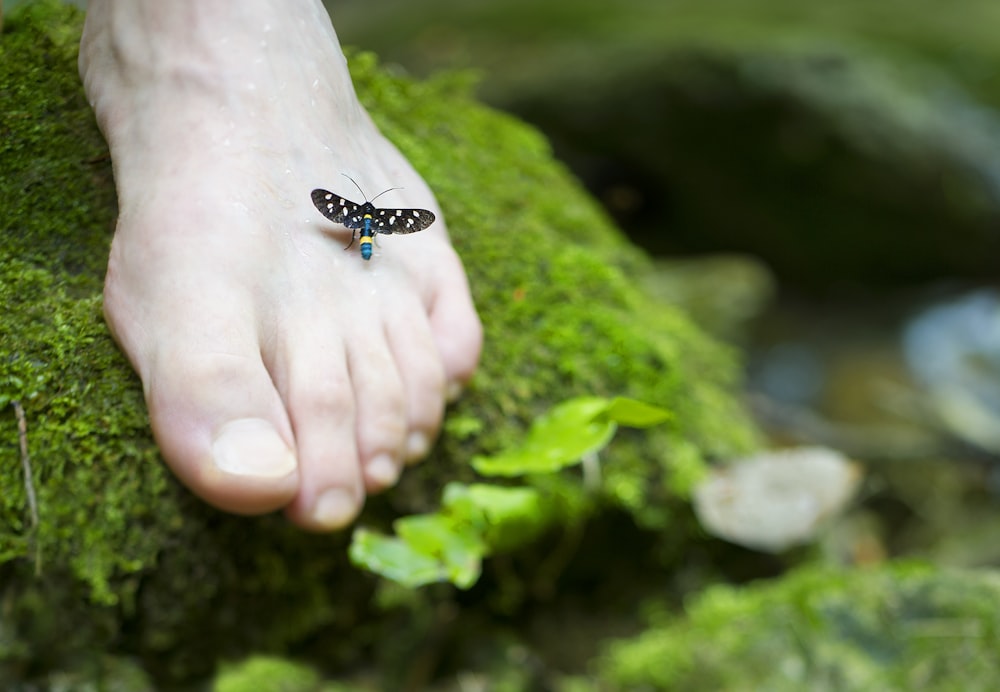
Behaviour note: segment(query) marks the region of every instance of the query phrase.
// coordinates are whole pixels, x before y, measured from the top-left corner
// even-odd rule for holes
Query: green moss
[[[1000,578],[994,572],[936,571],[928,567],[904,564],[866,571],[803,570],[781,580],[744,589],[717,586],[692,601],[684,618],[660,624],[639,636],[613,645],[602,662],[601,675],[611,689],[727,690],[876,689],[905,690],[944,689],[993,690],[1000,676],[1000,663],[995,654],[1000,644],[995,605],[1000,597]]]
[[[191,496],[165,471],[149,434],[140,384],[112,343],[100,315],[100,284],[116,207],[106,152],[81,93],[70,43],[79,32],[80,14],[45,1],[10,19],[0,42],[0,219],[0,288],[6,308],[0,321],[0,483],[0,679],[34,679],[99,650],[135,656],[157,682],[189,680],[211,674],[218,660],[290,649],[333,670],[390,636],[419,639],[425,618],[394,620],[372,608],[373,581],[347,564],[346,536],[307,536],[275,516],[247,520],[218,513]],[[660,529],[671,525],[672,510],[707,457],[731,455],[754,444],[754,433],[730,393],[738,373],[733,355],[706,337],[680,314],[638,292],[634,278],[647,270],[647,260],[627,244],[551,155],[538,133],[473,101],[466,77],[449,76],[421,83],[386,73],[366,54],[351,59],[359,93],[387,135],[397,142],[435,189],[467,268],[487,334],[482,370],[450,416],[462,423],[449,427],[429,461],[410,471],[389,497],[371,501],[363,521],[384,526],[400,514],[432,509],[446,481],[472,479],[468,461],[475,452],[491,453],[518,440],[532,419],[557,402],[576,395],[631,396],[669,409],[673,416],[662,432],[621,434],[604,456],[604,490],[597,502],[579,502],[580,484],[572,474],[556,479],[574,512],[552,513],[562,521],[607,504],[623,508],[642,524]],[[32,530],[19,457],[12,400],[23,404],[41,525]],[[390,679],[400,660],[381,661]],[[449,601],[453,595],[443,590],[425,598]],[[664,534],[664,540],[683,543],[684,533]]]
[[[309,667],[280,659],[263,657],[254,657],[235,665],[226,666],[217,677],[213,686],[213,692],[322,692],[333,692],[333,687],[321,686],[319,674]]]
[[[655,451],[663,469],[669,469],[674,449],[690,440],[702,456],[725,456],[753,445],[751,430],[729,393],[739,374],[733,355],[699,331],[685,317],[637,290],[633,277],[650,270],[646,259],[628,245],[570,175],[552,159],[548,145],[534,130],[468,99],[469,80],[451,75],[420,83],[391,80],[375,69],[372,56],[360,56],[352,62],[357,88],[383,131],[396,142],[432,186],[444,208],[454,243],[465,261],[487,336],[482,366],[471,390],[455,410],[458,415],[472,415],[484,422],[482,435],[445,441],[449,456],[464,463],[474,451],[494,451],[515,443],[531,419],[562,398],[576,394],[626,395],[670,408],[676,415],[672,429],[643,436],[643,444]],[[627,440],[614,443],[607,470],[611,480],[623,474],[651,477],[632,505],[655,505],[667,495],[659,470]],[[520,425],[511,426],[513,416],[521,417]]]
[[[4,255],[53,272],[63,280],[92,293],[100,286],[115,212],[115,199],[107,150],[93,120],[77,76],[76,55],[81,25],[79,10],[45,1],[26,5],[8,19],[0,43],[0,169],[0,204]]]

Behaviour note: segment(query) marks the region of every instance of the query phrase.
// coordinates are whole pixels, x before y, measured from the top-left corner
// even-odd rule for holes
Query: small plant
[[[444,490],[441,509],[434,513],[402,517],[393,523],[395,535],[389,536],[361,527],[354,530],[350,551],[351,560],[356,565],[411,588],[448,580],[460,588],[470,588],[479,578],[482,559],[503,544],[511,528],[538,525],[542,514],[543,492],[528,486],[503,486],[484,483],[467,484],[449,483]],[[596,454],[609,443],[619,425],[642,428],[662,423],[670,417],[667,411],[632,399],[622,398],[580,397],[563,402],[535,421],[522,445],[493,456],[476,456],[471,464],[482,476],[505,477],[551,474],[586,460],[596,466]]]

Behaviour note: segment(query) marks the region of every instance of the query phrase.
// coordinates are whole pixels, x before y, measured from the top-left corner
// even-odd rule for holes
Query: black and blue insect
[[[384,193],[400,188],[389,188],[369,201],[358,184],[349,176],[345,175],[358,188],[365,200],[364,204],[359,204],[324,189],[314,189],[311,194],[312,200],[317,209],[329,220],[341,224],[352,230],[352,238],[346,249],[352,246],[360,231],[360,249],[363,260],[371,260],[374,236],[378,234],[407,234],[424,230],[434,222],[436,217],[431,211],[423,209],[377,208],[371,203]]]

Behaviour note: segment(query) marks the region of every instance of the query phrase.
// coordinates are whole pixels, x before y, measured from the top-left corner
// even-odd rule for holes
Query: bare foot
[[[355,517],[368,493],[394,484],[404,462],[425,456],[440,427],[445,397],[473,374],[482,336],[464,275],[431,192],[395,148],[382,137],[358,103],[330,20],[319,2],[183,0],[91,0],[81,46],[80,66],[86,89],[112,153],[120,207],[105,287],[105,311],[110,328],[142,379],[155,437],[172,470],[190,489],[215,506],[236,513],[260,513],[284,507],[289,517],[305,528],[320,530],[342,527]],[[342,173],[350,174],[371,196],[390,186],[405,187],[381,197],[379,205],[431,208],[440,218],[431,228],[414,235],[381,237],[371,262],[362,261],[357,245],[344,252],[350,234],[323,219],[310,200],[311,190],[320,187],[359,197]]]

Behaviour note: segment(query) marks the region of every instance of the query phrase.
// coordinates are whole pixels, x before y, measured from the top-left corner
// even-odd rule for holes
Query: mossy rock
[[[255,654],[293,654],[330,672],[377,661],[385,680],[400,679],[413,661],[412,647],[458,598],[451,587],[388,596],[375,579],[348,564],[348,534],[306,535],[275,515],[248,520],[219,513],[194,498],[167,472],[150,437],[140,384],[111,340],[100,314],[103,268],[116,213],[110,163],[78,82],[75,51],[83,16],[57,3],[40,1],[7,18],[0,41],[0,288],[6,310],[0,320],[0,612],[0,681],[54,683],[61,675],[109,682],[119,669],[143,671],[158,687],[207,678],[221,662]],[[418,82],[386,72],[370,55],[356,54],[350,63],[359,93],[384,132],[402,149],[438,194],[487,329],[482,368],[463,399],[449,410],[443,436],[426,463],[408,471],[397,489],[369,503],[361,522],[382,528],[398,515],[433,509],[446,482],[475,478],[468,463],[474,453],[491,453],[516,442],[533,419],[554,404],[578,394],[627,395],[664,407],[673,414],[670,423],[648,433],[619,435],[605,454],[600,491],[547,520],[571,528],[590,518],[585,548],[598,563],[621,548],[622,532],[600,527],[609,513],[639,532],[665,572],[682,559],[684,543],[697,537],[685,502],[686,492],[706,460],[745,452],[756,444],[755,433],[733,395],[739,370],[733,353],[709,339],[679,312],[636,289],[650,262],[626,242],[567,172],[553,160],[547,142],[529,126],[477,104],[463,75]],[[489,622],[490,612],[513,612],[532,589],[533,569],[548,549],[526,534],[519,573],[487,571],[477,595],[462,596],[472,622]],[[14,401],[25,411],[32,486],[37,496],[37,527],[30,510]],[[541,483],[554,495],[584,497],[578,477],[571,473]],[[631,556],[615,556],[624,571]]]
[[[598,668],[603,690],[804,690],[994,690],[1000,683],[1000,631],[997,627],[1000,575],[993,571],[936,570],[926,565],[898,564],[876,569],[852,571],[809,568],[776,581],[742,589],[720,586],[702,593],[689,604],[685,618],[665,619],[635,638],[610,645]]]

